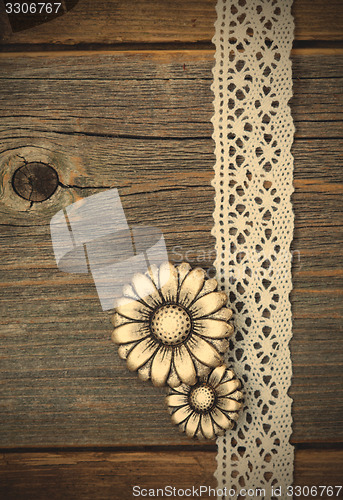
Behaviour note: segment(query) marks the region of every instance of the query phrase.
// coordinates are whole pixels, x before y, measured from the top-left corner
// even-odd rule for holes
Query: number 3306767
[[[54,14],[58,13],[61,7],[62,3],[47,3],[43,2],[33,3],[12,3],[8,2],[6,5],[6,13],[11,14],[50,14],[54,13]]]

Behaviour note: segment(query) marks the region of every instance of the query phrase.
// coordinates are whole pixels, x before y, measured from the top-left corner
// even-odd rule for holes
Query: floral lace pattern
[[[290,246],[293,234],[293,214],[291,200],[293,189],[293,159],[290,151],[293,140],[294,128],[288,104],[292,94],[291,63],[289,59],[293,36],[292,0],[218,0],[214,41],[216,48],[216,60],[213,85],[215,113],[213,119],[216,160],[214,181],[215,195],[214,227],[212,233],[216,239],[217,258],[215,263],[218,283],[229,295],[235,322],[235,332],[227,360],[243,383],[244,408],[235,430],[229,430],[224,437],[218,438],[218,468],[216,474],[219,488],[235,489],[237,497],[241,488],[264,488],[266,500],[273,498],[272,489],[281,486],[283,490],[292,483],[293,467],[293,448],[288,441],[292,431],[291,400],[287,394],[291,381],[292,371],[289,347],[292,323],[289,296],[291,289],[291,259]]]

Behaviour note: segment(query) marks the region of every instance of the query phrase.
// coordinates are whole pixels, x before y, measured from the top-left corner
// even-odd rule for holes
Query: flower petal
[[[151,377],[151,361],[148,361],[148,362],[141,366],[137,371],[139,379],[145,382],[149,380]]]
[[[214,439],[215,437],[212,420],[211,419],[210,414],[206,413],[201,416],[201,429],[203,434],[205,438],[210,439]]]
[[[231,394],[239,388],[240,388],[241,384],[239,380],[238,379],[234,379],[227,382],[225,382],[219,385],[216,390],[218,396],[225,396]]]
[[[217,405],[217,407],[226,411],[230,412],[237,411],[242,407],[242,403],[239,402],[235,400],[231,399],[227,397],[222,397],[224,398],[218,398]]]
[[[210,385],[215,388],[221,381],[224,375],[226,370],[226,366],[223,364],[214,369],[210,375],[208,380]]]
[[[161,347],[157,352],[152,362],[151,371],[151,378],[153,385],[158,386],[164,386],[168,377],[170,370],[172,355],[172,348],[165,348]]]
[[[199,361],[207,366],[215,367],[223,363],[223,361],[221,356],[211,344],[202,338],[195,335],[193,335],[190,339],[187,344],[188,347],[191,352]]]
[[[192,412],[191,408],[187,405],[180,408],[173,413],[171,417],[172,423],[176,424],[176,425],[182,422],[187,419]]]
[[[166,398],[166,402],[168,406],[173,407],[179,407],[183,406],[187,404],[187,398],[185,395],[181,394],[169,394]]]
[[[123,287],[123,295],[131,299],[138,300],[139,298],[138,296],[130,284],[128,284]]]
[[[174,392],[180,393],[188,396],[190,387],[186,384],[180,384],[175,390],[174,388]]]
[[[116,308],[117,313],[130,319],[137,320],[143,320],[147,318],[149,314],[149,309],[143,304],[135,300],[131,300],[126,298],[118,298]]]
[[[202,335],[209,338],[218,339],[226,338],[230,336],[233,332],[233,327],[229,324],[223,321],[218,320],[206,319],[198,319],[194,321],[194,329],[197,334]]]
[[[231,379],[236,378],[235,374],[232,369],[227,369],[226,374],[225,372],[225,376],[224,378],[225,382],[229,380],[233,380]]]
[[[186,384],[190,385],[194,385],[196,381],[196,371],[191,357],[188,351],[184,345],[182,345],[177,349],[175,349],[174,354],[174,365],[177,373],[181,381]]]
[[[115,312],[112,317],[111,319],[112,323],[115,328],[125,323],[127,323],[130,321],[129,319],[124,317],[120,315]]]
[[[196,268],[191,271],[185,278],[181,285],[179,296],[179,300],[182,305],[186,306],[193,302],[202,288],[205,280],[205,271],[200,268]]]
[[[140,298],[149,305],[153,307],[161,303],[161,298],[156,288],[151,279],[147,276],[140,273],[138,273],[133,276],[132,281],[135,290]]]
[[[221,309],[214,313],[209,316],[210,319],[215,319],[219,320],[228,321],[230,320],[233,314],[233,312],[230,308],[226,307],[221,308]]]
[[[127,365],[130,371],[134,371],[146,363],[153,355],[156,351],[158,345],[149,337],[144,339],[140,342],[132,349],[128,355],[127,360]]]
[[[191,311],[196,318],[203,317],[213,313],[217,311],[226,304],[228,299],[226,294],[223,292],[212,292],[195,301],[195,303],[190,307]]]
[[[159,278],[158,280],[159,271],[158,267],[154,264],[152,264],[148,269],[146,274],[148,275],[153,282],[156,288],[159,289]]]
[[[234,422],[235,422],[239,419],[239,415],[240,416],[238,412],[237,411],[235,412],[230,412],[228,413],[228,417]]]
[[[215,291],[217,289],[218,283],[216,279],[212,278],[210,278],[205,281],[203,286],[198,296],[199,298],[210,293],[211,292]]]
[[[190,271],[191,270],[191,266],[187,263],[186,262],[182,262],[178,267],[177,265],[177,269],[179,277],[179,284],[182,284],[183,281]]]
[[[178,277],[176,269],[170,262],[164,262],[161,265],[159,275],[159,281],[163,297],[168,301],[175,301],[177,296],[178,282]]]
[[[169,376],[167,382],[168,385],[173,388],[179,388],[181,382],[177,374],[174,366],[172,364],[172,368]]]
[[[196,434],[199,424],[200,419],[200,415],[196,413],[192,412],[192,413],[188,421],[187,422],[185,431],[187,435],[187,436],[192,437]]]
[[[228,429],[232,428],[233,424],[227,416],[217,408],[213,408],[211,412],[211,415],[216,424],[220,427],[224,429]]]
[[[122,325],[115,328],[112,334],[112,340],[117,344],[123,344],[141,340],[150,334],[147,325],[148,324],[132,322],[130,323],[126,323]]]
[[[123,344],[118,347],[118,354],[121,359],[126,360],[129,352],[137,343],[138,342],[134,342],[130,344]]]

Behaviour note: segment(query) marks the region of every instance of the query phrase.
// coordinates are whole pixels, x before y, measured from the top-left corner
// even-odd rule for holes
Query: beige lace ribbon
[[[282,489],[282,498],[286,498],[286,487],[292,484],[293,468],[293,448],[289,442],[292,430],[291,401],[287,393],[291,383],[292,370],[289,347],[292,332],[291,311],[289,296],[291,289],[291,257],[290,246],[293,234],[292,191],[293,159],[290,151],[293,140],[294,128],[288,104],[292,94],[292,80],[290,56],[294,27],[291,12],[292,0],[218,0],[214,41],[216,48],[213,89],[215,113],[213,118],[216,161],[213,185],[215,189],[214,234],[216,241],[216,260],[217,278],[223,289],[228,292],[235,315],[236,332],[227,361],[244,384],[245,406],[236,430],[228,431],[224,437],[218,439],[218,468],[216,474],[219,488],[228,491],[219,498],[239,498],[240,490],[261,489],[266,493],[258,498],[272,499],[277,487]],[[245,498],[256,498],[255,494],[246,492]]]

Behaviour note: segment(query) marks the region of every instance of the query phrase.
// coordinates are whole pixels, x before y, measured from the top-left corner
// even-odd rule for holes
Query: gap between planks
[[[80,453],[160,453],[165,452],[176,453],[181,451],[185,453],[203,452],[212,453],[217,451],[217,444],[204,442],[202,443],[196,442],[192,444],[148,445],[139,445],[131,444],[116,446],[99,445],[93,446],[72,446],[46,447],[42,446],[36,447],[10,447],[0,448],[0,454],[19,453]],[[322,451],[343,450],[343,441],[333,442],[328,441],[324,442],[308,441],[292,441],[291,444],[293,445],[296,452],[300,450],[317,450]]]
[[[38,50],[32,50],[28,51],[20,50],[5,51],[0,45],[0,59],[23,57],[77,57],[99,55],[137,55],[150,54],[163,59],[165,55],[192,54],[193,58],[196,54],[201,58],[210,55],[214,56],[215,52],[214,48],[208,48],[204,49],[197,47],[198,48],[184,47],[186,48],[162,49],[155,48],[137,49],[130,48],[124,49],[121,45],[116,48],[111,47],[106,47],[95,49],[75,49],[74,45],[71,49],[67,46],[62,49],[60,45],[55,51],[49,45],[46,48],[39,46]],[[335,56],[343,55],[343,47],[328,48],[323,47],[310,48],[293,48],[291,51],[291,56],[299,55],[300,56],[314,56],[318,55]]]

